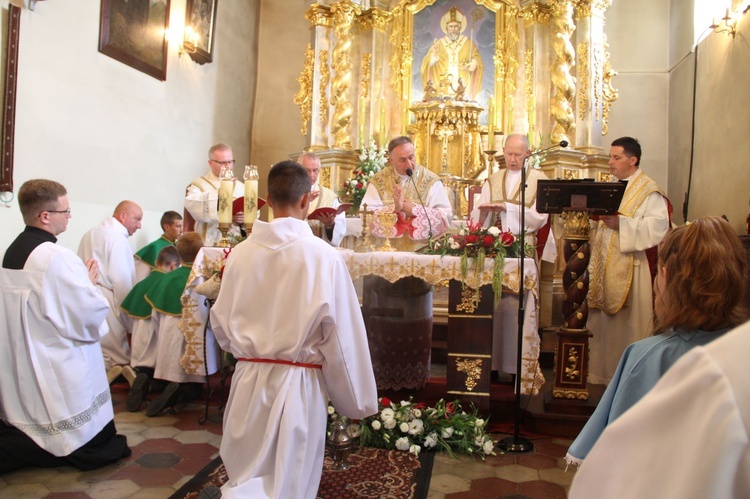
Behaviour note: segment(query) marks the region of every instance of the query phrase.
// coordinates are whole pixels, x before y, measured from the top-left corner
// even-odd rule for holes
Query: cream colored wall
[[[144,228],[131,239],[136,248],[160,236],[159,219],[164,210],[181,210],[185,185],[206,170],[207,149],[218,140],[233,145],[238,166],[249,161],[255,78],[258,1],[219,1],[213,63],[199,66],[186,55],[178,56],[177,44],[169,42],[166,82],[161,82],[98,52],[100,1],[81,2],[55,1],[39,2],[33,12],[24,7],[21,17],[15,144],[15,191],[27,179],[44,177],[58,180],[68,188],[73,215],[68,228],[59,241],[75,251],[82,234],[110,213],[118,200],[131,199],[139,203],[145,211]],[[6,208],[0,207],[0,252],[4,250],[23,227],[15,200]],[[170,27],[182,28],[185,16],[185,0],[171,0]],[[7,0],[0,3],[7,10]]]

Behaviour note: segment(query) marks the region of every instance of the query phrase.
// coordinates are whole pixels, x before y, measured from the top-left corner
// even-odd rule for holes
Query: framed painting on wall
[[[168,29],[170,0],[101,0],[101,10],[99,44],[99,51],[104,54],[162,81],[166,80],[168,42],[165,35]]]
[[[188,52],[190,56],[195,62],[201,64],[210,63],[213,59],[213,52],[215,25],[218,0],[187,0],[186,16],[185,27],[186,25],[184,46],[190,46],[195,49]]]

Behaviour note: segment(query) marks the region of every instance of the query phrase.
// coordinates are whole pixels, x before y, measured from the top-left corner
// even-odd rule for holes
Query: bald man
[[[83,236],[78,249],[78,255],[84,262],[92,258],[98,262],[99,270],[98,288],[106,299],[110,308],[107,318],[110,333],[102,338],[101,344],[105,365],[110,383],[122,373],[131,384],[136,375],[129,366],[131,353],[128,340],[129,320],[121,310],[120,305],[136,282],[133,248],[128,240],[140,227],[143,214],[142,209],[132,201],[125,200],[118,204],[112,215],[90,230]]]

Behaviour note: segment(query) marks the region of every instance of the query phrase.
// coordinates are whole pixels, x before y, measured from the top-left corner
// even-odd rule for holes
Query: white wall
[[[169,42],[166,82],[157,80],[98,52],[100,0],[39,2],[33,12],[24,7],[21,18],[15,145],[15,192],[29,178],[52,178],[66,186],[74,213],[67,232],[60,236],[60,243],[75,250],[82,234],[110,213],[119,200],[132,199],[141,205],[145,214],[143,230],[132,237],[136,248],[160,236],[158,221],[164,210],[181,211],[185,185],[207,170],[207,150],[214,142],[226,142],[233,146],[238,165],[248,163],[256,69],[258,2],[219,1],[213,63],[199,66],[186,55],[178,56],[177,43]],[[0,251],[4,251],[23,226],[17,204],[13,201],[8,209],[0,207]],[[184,25],[185,0],[171,0],[170,27],[179,30]],[[7,10],[8,0],[2,0],[2,7]]]

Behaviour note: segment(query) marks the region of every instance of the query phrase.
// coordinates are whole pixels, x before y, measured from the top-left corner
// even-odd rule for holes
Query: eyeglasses
[[[49,213],[53,213],[70,215],[71,213],[71,208],[69,208],[65,210],[43,210]]]
[[[235,164],[235,160],[223,161],[219,161],[212,159],[209,160],[212,161],[223,166],[232,166]]]

